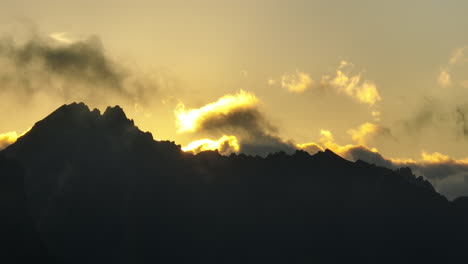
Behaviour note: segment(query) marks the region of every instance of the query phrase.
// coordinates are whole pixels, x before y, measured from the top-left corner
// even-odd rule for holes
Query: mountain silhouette
[[[468,247],[468,198],[461,197],[451,202],[435,191],[431,184],[423,178],[414,176],[409,168],[390,170],[361,161],[351,162],[328,150],[312,155],[300,150],[291,155],[280,152],[263,157],[241,154],[221,155],[216,151],[206,151],[195,155],[183,152],[180,146],[171,141],[155,141],[150,133],[140,131],[118,106],[108,107],[102,115],[97,109],[91,110],[83,103],[73,103],[59,108],[44,119],[36,123],[30,131],[0,153],[0,180],[2,213],[2,231],[8,246],[1,249],[19,264],[41,259],[49,263],[306,263],[461,263],[466,262],[465,252]]]

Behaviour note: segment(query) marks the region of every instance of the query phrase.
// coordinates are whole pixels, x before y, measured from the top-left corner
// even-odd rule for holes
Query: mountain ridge
[[[32,223],[28,228],[36,230],[45,249],[61,263],[98,263],[102,262],[129,263],[180,262],[285,262],[316,262],[338,263],[351,259],[365,263],[412,263],[417,262],[434,263],[460,256],[467,245],[467,204],[464,197],[451,202],[435,191],[431,184],[421,177],[415,177],[409,168],[390,170],[361,161],[351,162],[328,150],[312,155],[300,150],[290,155],[283,152],[272,153],[264,157],[241,154],[221,155],[216,151],[206,151],[195,155],[183,152],[181,146],[169,141],[155,141],[150,133],[139,130],[120,107],[108,107],[102,115],[98,109],[91,110],[83,103],[62,106],[38,123],[15,143],[0,152],[0,158],[11,161],[22,169],[12,170],[5,164],[0,170],[23,179],[24,185],[15,183],[15,190],[24,194],[24,201],[19,202]],[[415,251],[415,246],[425,253]]]
[[[45,118],[34,125],[29,132],[23,135],[27,137],[28,134],[33,133],[37,126],[42,126],[42,123],[50,122],[55,119],[61,119],[65,118],[71,120],[74,122],[78,121],[78,124],[82,124],[84,121],[99,122],[100,118],[105,123],[109,124],[112,123],[122,128],[133,129],[146,135],[148,142],[152,141],[157,144],[158,142],[154,140],[152,134],[149,132],[143,132],[135,125],[133,119],[128,119],[123,109],[117,105],[113,107],[108,106],[105,111],[101,114],[98,108],[94,108],[92,111],[87,105],[82,102],[78,103],[75,102],[70,104],[64,104]],[[339,161],[350,162],[335,153],[329,149],[325,149],[324,151],[319,151],[314,155],[310,155],[327,159],[332,159]],[[180,145],[173,143],[173,141],[162,141],[166,143],[172,143],[176,149],[180,149]],[[358,160],[354,163],[360,163],[371,164],[361,160]],[[411,169],[407,167],[405,169],[409,170],[409,174],[412,174]],[[18,138],[18,142],[21,142],[23,137]],[[308,152],[302,151],[305,154],[309,155]],[[428,184],[430,185],[429,181],[423,180]],[[296,154],[301,150],[296,150],[295,154]],[[242,154],[249,156],[253,156],[255,155]],[[5,152],[9,152],[11,150],[5,150]],[[79,117],[85,120],[77,119]],[[270,153],[269,155],[274,155],[274,153]],[[15,144],[11,147],[14,148]]]

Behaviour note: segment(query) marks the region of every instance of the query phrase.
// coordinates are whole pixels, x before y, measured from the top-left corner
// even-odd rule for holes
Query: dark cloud
[[[359,160],[365,161],[369,163],[393,169],[395,169],[399,166],[395,166],[391,161],[386,159],[380,154],[376,152],[374,152],[362,146],[357,145],[350,148],[345,153],[344,157],[350,160],[356,161]]]
[[[291,153],[296,149],[291,142],[286,142],[277,135],[278,129],[268,121],[264,115],[255,107],[243,108],[235,109],[226,113],[213,112],[212,114],[205,115],[198,125],[199,132],[208,133],[215,136],[219,136],[227,134],[232,135],[236,135],[240,140],[241,152],[254,155],[260,155],[264,156],[273,152],[283,151]]]
[[[265,156],[271,153],[280,152],[278,151],[283,151],[287,153],[293,153],[296,149],[291,142],[287,142],[283,141],[280,137],[272,135],[265,134],[258,138],[254,138],[251,140],[247,140],[241,141],[241,152],[249,154],[256,155]]]
[[[270,153],[280,151],[293,152],[295,148],[293,144],[283,141],[277,134],[278,129],[272,125],[258,109],[253,108],[251,109],[244,109],[233,111],[227,114],[219,114],[207,116],[200,124],[201,129],[209,132],[234,133],[240,138],[241,144],[241,152],[249,154],[264,156]]]
[[[442,111],[439,106],[439,105],[434,99],[425,97],[423,103],[417,111],[413,115],[409,115],[409,118],[401,121],[401,123],[405,129],[409,134],[417,134],[423,129],[427,127],[432,126],[438,121],[444,118],[440,115],[443,115]]]
[[[455,199],[456,197],[468,195],[468,164],[461,164],[451,161],[435,163],[420,163],[414,164],[409,166],[417,173],[422,175],[429,179],[436,189],[441,193],[445,195],[450,199]]]
[[[449,129],[459,140],[461,135],[462,138],[468,138],[468,104],[462,104],[457,106],[447,105],[430,98],[425,98],[424,104],[412,115],[407,119],[400,121],[400,123],[408,134],[411,135],[419,136],[424,129],[437,127],[441,129]]]
[[[468,105],[465,104],[465,105],[458,106],[455,111],[456,113],[456,119],[457,127],[461,133],[464,137],[468,137]]]
[[[269,133],[277,133],[277,128],[270,124],[270,123],[258,109],[251,107],[253,108],[241,109],[235,109],[227,113],[214,113],[203,117],[199,124],[200,130],[213,132],[217,131],[224,132],[227,130],[237,132],[237,134],[243,134],[244,137],[257,137]]]
[[[0,75],[2,86],[1,92],[11,92],[16,96],[23,98],[28,98],[42,92],[48,95],[67,100],[82,100],[100,102],[104,101],[110,97],[118,96],[130,102],[136,102],[143,103],[154,95],[157,89],[157,85],[135,75],[131,71],[115,61],[108,56],[100,40],[96,35],[86,39],[68,43],[59,42],[36,34],[23,43],[19,43],[11,36],[4,36],[0,38],[0,65],[3,69]]]
[[[410,167],[415,174],[423,176],[430,181],[436,190],[451,199],[464,195],[464,196],[468,195],[468,163],[451,159],[435,161],[428,160],[418,161],[404,161],[388,159],[378,153],[361,146],[354,146],[347,149],[345,153],[340,153],[343,157],[353,161],[361,160],[379,166],[381,166],[392,169],[397,169],[403,167]]]

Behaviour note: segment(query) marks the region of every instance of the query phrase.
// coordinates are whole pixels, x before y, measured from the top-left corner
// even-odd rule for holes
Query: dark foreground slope
[[[451,203],[436,192],[428,182],[413,175],[409,169],[394,171],[361,162],[348,162],[328,150],[311,156],[301,150],[292,155],[277,153],[264,158],[241,155],[222,156],[215,152],[206,152],[195,155],[183,153],[175,143],[154,141],[151,134],[141,132],[119,107],[109,108],[101,115],[97,110],[91,111],[83,104],[64,105],[34,126],[32,130],[0,154],[0,179],[2,188],[12,190],[9,198],[2,197],[2,206],[6,208],[13,203],[23,206],[9,211],[8,219],[19,222],[16,229],[8,228],[10,241],[28,241],[28,246],[16,242],[10,245],[24,256],[47,256],[63,263],[294,263],[340,263],[354,261],[362,263],[433,263],[466,262],[468,201],[463,197]]]

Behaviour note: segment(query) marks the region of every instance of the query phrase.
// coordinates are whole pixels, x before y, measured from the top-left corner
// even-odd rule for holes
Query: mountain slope
[[[194,155],[182,152],[179,146],[167,141],[154,141],[151,134],[140,131],[119,107],[109,108],[101,115],[98,110],[91,111],[83,103],[63,106],[38,123],[14,144],[0,153],[5,159],[14,160],[23,167],[26,210],[50,253],[63,263],[95,263],[214,262],[218,263],[261,262],[339,263],[352,260],[368,263],[433,263],[457,259],[467,247],[466,204],[462,198],[452,203],[436,192],[428,182],[413,175],[408,168],[394,171],[362,162],[350,162],[327,150],[311,156],[300,150],[293,154],[276,153],[264,158],[241,155],[221,156],[217,152],[209,151]]]

